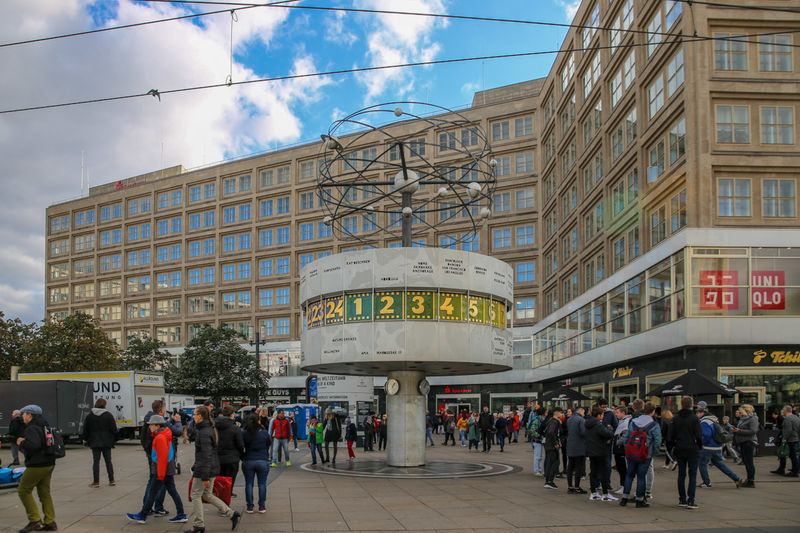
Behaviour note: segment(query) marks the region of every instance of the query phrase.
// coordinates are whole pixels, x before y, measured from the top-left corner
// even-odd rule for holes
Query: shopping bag
[[[780,458],[786,458],[790,455],[790,451],[788,443],[784,440],[777,448],[777,457]]]
[[[212,490],[213,494],[227,505],[230,505],[232,489],[232,478],[217,476],[214,481],[214,485]],[[189,502],[193,501],[191,495],[193,482],[195,478],[194,477],[190,479],[189,486]],[[204,498],[202,503],[208,503]]]

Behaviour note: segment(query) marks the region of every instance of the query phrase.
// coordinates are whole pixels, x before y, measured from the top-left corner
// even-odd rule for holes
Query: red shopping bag
[[[232,478],[219,476],[215,478],[212,491],[215,496],[223,501],[226,505],[230,505],[232,489]],[[191,478],[189,484],[189,501],[192,501],[191,493],[192,491],[192,486],[194,478]],[[203,503],[208,503],[204,498]]]

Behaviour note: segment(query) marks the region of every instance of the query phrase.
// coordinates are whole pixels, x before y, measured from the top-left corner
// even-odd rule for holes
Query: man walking
[[[26,511],[28,519],[28,524],[18,531],[25,533],[32,531],[54,531],[58,529],[55,520],[55,511],[50,489],[51,479],[55,464],[55,457],[47,452],[47,437],[45,433],[46,423],[42,415],[42,409],[37,405],[27,405],[20,410],[22,420],[25,425],[23,436],[17,438],[15,442],[24,455],[26,469],[20,479],[18,489],[18,495]],[[43,523],[35,500],[32,494],[34,487],[37,491],[44,515]]]
[[[17,444],[17,439],[24,436],[25,424],[23,421],[20,410],[14,410],[12,413],[12,418],[9,423],[9,427],[8,432],[12,439],[11,445],[12,461],[9,465],[11,467],[20,465],[19,458],[19,447]]]
[[[490,452],[491,448],[491,442],[494,425],[494,417],[489,411],[488,406],[484,406],[479,418],[479,425],[483,446],[483,452],[486,453]]]
[[[435,421],[429,410],[426,410],[426,438],[425,443],[430,442],[431,447],[435,446],[434,445],[434,441],[432,435],[434,425]]]
[[[653,458],[656,454],[662,439],[659,424],[652,418],[655,411],[655,405],[651,402],[644,403],[640,398],[633,402],[634,411],[641,411],[640,415],[631,419],[625,437],[626,448],[627,472],[624,487],[623,496],[620,501],[620,506],[625,506],[630,498],[630,494],[634,478],[637,480],[635,496],[637,508],[647,508],[650,504],[645,500],[646,488],[646,477]]]
[[[798,477],[800,474],[800,445],[800,417],[794,414],[790,405],[783,406],[782,440],[788,444],[789,450],[789,458],[791,462],[791,469],[789,473],[784,474],[786,466],[786,457],[780,457],[778,469],[771,472],[780,475],[785,475],[788,477]]]
[[[673,419],[671,430],[668,440],[673,441],[675,445],[674,453],[678,464],[678,476],[677,481],[679,497],[679,506],[692,509],[697,508],[695,500],[696,488],[696,481],[699,456],[703,441],[699,417],[692,411],[693,403],[692,397],[686,396],[681,398],[681,408]],[[688,500],[686,486],[687,468],[688,470]]]
[[[585,441],[586,431],[584,413],[585,415],[585,408],[578,406],[574,411],[572,416],[567,419],[567,441],[566,445],[568,460],[567,473],[568,493],[573,494],[586,494],[586,491],[580,487],[580,481],[585,475],[585,462],[586,452]]]
[[[550,418],[546,420],[542,433],[542,437],[545,453],[545,483],[544,487],[550,489],[558,489],[554,480],[559,471],[560,459],[561,437],[561,421],[562,411],[560,407],[555,407],[552,412]]]
[[[279,448],[282,449],[286,460],[286,466],[291,466],[288,443],[292,437],[291,428],[291,424],[289,420],[285,418],[283,409],[277,409],[276,417],[270,424],[270,436],[273,440],[272,451],[272,460],[271,467],[277,467],[276,460],[279,456],[278,452]]]
[[[699,471],[703,482],[700,486],[704,488],[711,488],[711,482],[708,471],[708,462],[712,464],[736,483],[737,488],[743,486],[743,480],[724,464],[722,453],[722,449],[726,441],[726,437],[724,429],[720,425],[717,418],[707,412],[707,403],[701,400],[697,405],[697,416],[700,417],[702,436],[702,449],[700,453]]]

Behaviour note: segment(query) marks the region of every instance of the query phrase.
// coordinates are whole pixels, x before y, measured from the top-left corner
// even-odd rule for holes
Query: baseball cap
[[[21,414],[22,413],[28,413],[34,415],[41,415],[43,411],[42,410],[40,406],[33,404],[29,404],[31,405],[27,405],[20,409]]]
[[[156,425],[164,425],[166,422],[164,418],[160,415],[155,414],[157,415],[152,415],[149,419],[147,423],[149,424]]]
[[[706,410],[708,405],[707,402],[703,401],[700,401],[696,403],[698,411],[699,410],[703,410],[704,411]]]

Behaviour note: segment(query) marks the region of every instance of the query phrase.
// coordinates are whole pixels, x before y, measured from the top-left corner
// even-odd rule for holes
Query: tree
[[[70,372],[107,370],[114,370],[119,368],[118,346],[100,329],[98,320],[84,313],[76,313],[65,318],[46,321],[38,330],[28,346],[28,357],[21,367],[24,372]]]
[[[36,330],[36,324],[23,324],[19,318],[11,319],[5,319],[3,311],[0,311],[0,379],[10,379],[11,366],[20,366],[24,363],[28,353],[28,346]]]
[[[120,356],[120,368],[124,370],[147,371],[158,370],[165,371],[169,368],[170,362],[170,353],[166,351],[161,350],[165,344],[157,339],[153,338],[149,338],[141,339],[137,337],[129,337],[127,347]]]
[[[237,332],[224,326],[217,328],[206,324],[196,337],[187,343],[178,368],[173,368],[169,376],[168,387],[172,392],[210,397],[218,400],[225,396],[245,395],[256,398],[265,393],[268,387],[268,376],[260,367],[257,358],[239,345],[237,341]]]

